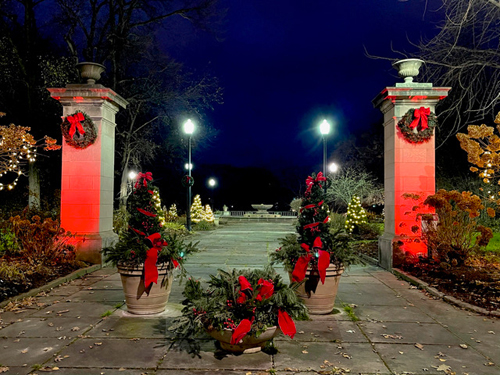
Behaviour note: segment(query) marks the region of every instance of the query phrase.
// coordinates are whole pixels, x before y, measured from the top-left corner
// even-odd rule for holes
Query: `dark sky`
[[[358,135],[381,119],[381,113],[372,107],[371,101],[383,88],[401,80],[387,60],[373,60],[366,56],[365,47],[370,54],[391,57],[401,57],[391,50],[391,42],[397,50],[412,50],[407,40],[416,41],[421,37],[434,35],[439,14],[434,11],[439,5],[439,0],[351,0],[347,1],[325,0],[300,1],[296,0],[223,0],[223,4],[228,10],[223,29],[224,33],[219,40],[201,32],[186,33],[165,42],[170,54],[191,69],[209,71],[219,78],[224,91],[224,104],[216,106],[215,112],[209,114],[209,121],[220,131],[212,148],[198,153],[196,157],[206,163],[227,163],[238,166],[254,166],[307,165],[314,169],[320,168],[322,160],[322,147],[319,123],[326,117],[334,127],[328,143],[330,151],[335,144],[351,134]]]

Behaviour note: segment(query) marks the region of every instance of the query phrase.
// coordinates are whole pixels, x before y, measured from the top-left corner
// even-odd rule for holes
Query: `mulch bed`
[[[21,281],[19,280],[0,279],[0,302],[33,289],[40,287],[54,280],[67,275],[85,266],[87,266],[79,262],[69,263],[49,267],[51,268],[44,267],[43,270],[44,270],[43,274],[38,272],[24,272],[25,279]],[[29,270],[27,266],[19,262],[19,268]]]
[[[358,243],[355,245],[360,254],[363,254],[373,259],[377,260],[378,258],[378,241],[369,241],[371,242],[366,242]]]
[[[480,267],[476,266],[462,266],[458,267],[444,268],[436,264],[424,263],[420,262],[415,264],[407,264],[400,266],[401,269],[427,283],[432,287],[445,294],[451,296],[468,303],[485,309],[491,311],[500,309],[500,270],[499,265],[491,264],[482,264]]]
[[[437,264],[426,262],[418,262],[420,263],[399,265],[398,267],[410,274],[427,283],[432,287],[445,294],[451,296],[475,306],[483,308],[489,311],[500,310],[500,265],[492,263],[483,263],[472,266],[465,266],[444,268]],[[356,247],[362,255],[363,254],[373,259],[378,259],[378,245],[377,241],[356,243]]]

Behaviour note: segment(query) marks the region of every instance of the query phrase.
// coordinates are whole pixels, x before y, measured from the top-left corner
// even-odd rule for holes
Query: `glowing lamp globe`
[[[192,134],[194,131],[194,124],[189,118],[184,124],[184,132],[187,134]]]
[[[330,133],[330,128],[331,128],[329,123],[328,123],[326,119],[320,124],[320,131],[322,135],[326,135]]]

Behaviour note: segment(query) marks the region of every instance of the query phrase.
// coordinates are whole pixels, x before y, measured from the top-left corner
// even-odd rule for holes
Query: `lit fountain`
[[[268,210],[273,207],[273,205],[265,204],[251,204],[252,208],[256,209],[258,211],[253,214],[260,215],[267,215],[269,214],[267,210]]]

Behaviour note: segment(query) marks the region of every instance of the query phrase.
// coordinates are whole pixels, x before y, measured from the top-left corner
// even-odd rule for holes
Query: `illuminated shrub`
[[[462,265],[471,254],[473,250],[486,246],[492,237],[492,230],[478,224],[477,220],[481,212],[484,208],[479,197],[469,192],[464,192],[440,190],[435,194],[428,196],[424,202],[424,204],[435,209],[438,216],[437,224],[434,220],[432,215],[425,214],[419,215],[426,229],[423,234],[433,258],[440,262],[453,266]]]

